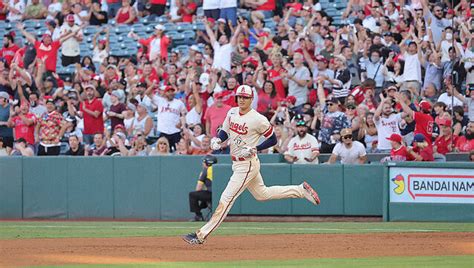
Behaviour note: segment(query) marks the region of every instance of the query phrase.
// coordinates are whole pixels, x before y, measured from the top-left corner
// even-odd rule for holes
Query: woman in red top
[[[24,138],[28,144],[33,145],[35,144],[35,128],[37,120],[35,114],[29,112],[29,103],[25,100],[23,100],[20,107],[19,111],[15,112],[15,116],[12,117],[9,122],[9,127],[14,127],[15,137],[17,139]]]
[[[130,4],[130,0],[123,0],[122,2],[122,6],[118,11],[115,17],[117,24],[131,24],[135,22],[136,20],[136,13],[134,9]]]
[[[276,94],[276,89],[274,83],[268,80],[263,83],[263,88],[259,90],[258,95],[257,111],[263,115],[270,119],[273,115],[278,106],[278,100]]]

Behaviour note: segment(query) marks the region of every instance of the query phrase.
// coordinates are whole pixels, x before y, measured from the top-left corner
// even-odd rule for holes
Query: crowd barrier
[[[62,219],[134,219],[181,220],[190,218],[188,193],[194,190],[202,164],[202,156],[160,156],[155,157],[0,157],[0,219],[34,219],[39,218]],[[408,211],[403,205],[390,203],[388,199],[389,191],[389,165],[376,164],[366,165],[290,165],[282,162],[282,157],[278,155],[261,155],[261,172],[267,185],[300,184],[304,179],[316,187],[322,200],[321,206],[314,206],[305,200],[294,199],[265,202],[257,202],[247,190],[236,202],[230,214],[261,215],[332,215],[355,216],[383,216],[387,220],[407,220],[412,213],[423,215],[423,211]],[[232,172],[229,156],[221,154],[218,158],[219,164],[214,166],[213,198],[214,208]],[[445,168],[460,165],[474,173],[474,163],[427,163],[428,167],[437,166]],[[461,220],[472,219],[472,212],[467,214],[466,209],[472,209],[472,204],[465,204],[461,210],[465,216],[457,219]],[[447,214],[458,212],[458,206],[449,203]],[[405,165],[423,165],[418,163],[408,163]],[[423,204],[416,204],[422,208]]]

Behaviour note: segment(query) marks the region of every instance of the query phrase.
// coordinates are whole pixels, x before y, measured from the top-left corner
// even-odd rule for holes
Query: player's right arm
[[[229,136],[228,134],[229,132],[229,128],[230,114],[232,110],[233,109],[229,110],[225,119],[223,123],[221,128],[218,130],[217,137],[212,138],[211,141],[211,149],[214,150],[220,150],[221,148],[221,143],[227,140]]]

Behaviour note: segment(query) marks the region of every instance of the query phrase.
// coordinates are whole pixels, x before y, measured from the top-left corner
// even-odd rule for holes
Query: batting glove
[[[215,137],[211,139],[211,143],[210,145],[211,149],[215,151],[216,150],[220,150],[221,148],[221,144],[222,142],[220,138]]]
[[[247,158],[253,156],[255,153],[256,155],[256,149],[251,147],[246,146],[242,148],[240,153],[240,157]]]

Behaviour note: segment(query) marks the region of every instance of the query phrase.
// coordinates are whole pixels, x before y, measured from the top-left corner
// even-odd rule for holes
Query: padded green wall
[[[23,173],[22,168],[22,157],[1,157],[0,160],[0,218],[22,218],[22,208],[23,204],[22,195],[22,177]]]

